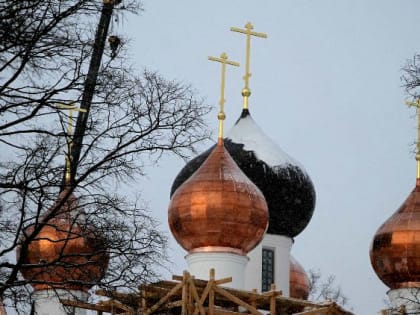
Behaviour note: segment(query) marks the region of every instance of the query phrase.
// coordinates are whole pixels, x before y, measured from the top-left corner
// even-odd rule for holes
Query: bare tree
[[[420,54],[415,54],[412,59],[408,59],[402,69],[403,74],[402,74],[401,78],[403,86],[408,94],[414,98],[418,98],[420,95],[420,89],[419,91],[420,83]]]
[[[11,305],[26,312],[33,286],[52,285],[59,287],[99,285],[108,288],[136,289],[139,282],[153,279],[155,266],[165,260],[165,239],[140,198],[132,198],[121,191],[146,172],[145,164],[157,162],[163,154],[170,153],[186,158],[195,144],[209,137],[203,118],[209,109],[189,85],[165,79],[157,73],[145,70],[138,74],[125,57],[127,39],[110,37],[112,48],[105,46],[110,19],[116,11],[135,13],[142,9],[137,1],[89,0],[30,0],[10,1],[0,0],[0,257],[0,296],[6,305]],[[29,254],[31,244],[45,240],[42,231],[49,227],[62,237],[53,241],[59,245],[59,254],[42,261],[33,262]],[[60,266],[63,271],[78,270],[75,274],[89,273],[100,255],[109,255],[109,266],[103,266],[104,278],[99,282],[77,275],[69,283],[54,283],[69,280],[64,277],[49,278],[44,275]],[[87,236],[99,242],[89,257],[76,257],[67,250],[74,241]],[[74,137],[67,136],[70,111],[64,111],[61,104],[80,104],[85,112],[78,112],[77,123],[69,125],[75,128]],[[70,227],[63,230],[56,221],[71,212],[78,213],[70,218]],[[70,182],[63,186],[64,163],[66,159],[70,168]],[[69,206],[74,194],[78,203]],[[25,279],[20,273],[24,269]]]
[[[385,300],[386,309],[382,310],[382,315],[416,315],[420,314],[420,288],[416,288],[412,288],[398,289],[393,292],[390,291],[388,294],[390,298]],[[390,301],[391,297],[390,294],[391,293],[392,297],[392,301]]]
[[[319,270],[310,269],[308,272],[310,283],[310,287],[309,300],[318,302],[325,301],[333,301],[342,306],[348,307],[348,298],[344,295],[340,286],[336,285],[334,275],[330,275],[324,278]]]

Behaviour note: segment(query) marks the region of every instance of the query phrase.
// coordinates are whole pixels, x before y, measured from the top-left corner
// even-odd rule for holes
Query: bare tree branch
[[[141,8],[137,0],[125,0],[122,5],[104,4],[95,0],[28,0],[12,1],[0,0],[0,241],[0,296],[6,305],[24,314],[30,313],[33,287],[65,288],[97,286],[112,289],[136,290],[140,281],[151,281],[156,275],[157,266],[165,264],[166,240],[138,192],[127,193],[124,189],[146,173],[145,161],[157,162],[164,154],[173,154],[185,158],[193,152],[196,144],[210,137],[203,117],[210,111],[192,87],[174,80],[167,80],[157,73],[148,70],[138,71],[126,60],[127,40],[121,38],[118,46],[111,50],[106,44],[108,22],[101,22],[100,16],[105,10],[107,20],[112,17],[112,12],[136,12]],[[67,135],[68,113],[59,109],[57,103],[69,104],[73,102],[89,110],[88,114],[78,117],[73,142]],[[60,195],[65,159],[71,154],[76,167],[72,167],[73,181]],[[57,249],[56,254],[45,257],[34,256],[33,245],[45,242]],[[68,250],[77,242],[85,243],[92,244],[88,252]],[[98,272],[105,277],[89,277],[100,260],[105,263],[109,257],[108,266],[103,265]],[[52,231],[55,237],[48,236],[44,231]],[[75,199],[78,206],[69,206]],[[99,28],[91,27],[99,23]],[[65,277],[69,272],[73,277]]]

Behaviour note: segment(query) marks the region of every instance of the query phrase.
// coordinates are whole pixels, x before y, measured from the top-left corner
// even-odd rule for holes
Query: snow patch
[[[275,142],[265,135],[259,126],[255,122],[249,114],[245,117],[240,118],[228,133],[226,138],[235,143],[244,144],[244,150],[253,151],[257,158],[264,162],[273,169],[283,168],[289,164],[301,168],[303,172],[307,173],[302,165],[291,157],[278,146]]]

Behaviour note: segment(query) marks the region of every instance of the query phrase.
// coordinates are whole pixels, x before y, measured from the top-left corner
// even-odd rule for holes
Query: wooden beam
[[[234,311],[231,311],[219,308],[216,308],[215,311],[215,315],[246,315],[246,313]]]
[[[202,306],[204,303],[204,302],[209,294],[209,293],[212,288],[213,284],[213,280],[211,280],[207,282],[207,285],[202,293],[201,297],[200,298],[199,302]],[[193,314],[194,315],[198,315],[199,309],[200,308],[196,308]]]
[[[298,313],[292,314],[295,315],[317,315],[324,314],[324,313],[329,311],[330,307],[324,307],[320,308],[313,310],[306,311]]]
[[[112,311],[111,306],[107,305],[93,304],[85,302],[76,301],[74,300],[63,299],[59,301],[65,306],[70,306],[88,310],[93,310],[93,311],[111,313]],[[121,314],[120,310],[121,311],[126,311],[123,309],[119,309],[117,314]]]
[[[215,280],[216,285],[219,285],[232,282],[232,277],[226,277],[221,279]],[[182,281],[183,277],[182,276],[174,275],[173,274],[172,279],[178,281]],[[194,279],[194,281],[196,281],[204,286],[207,282],[206,280],[200,279]]]
[[[210,271],[210,281],[212,284],[209,291],[209,310],[208,314],[210,315],[214,315],[215,303],[214,305],[215,299],[215,291],[214,293],[215,288],[216,288],[214,284],[215,280],[215,269],[212,268]]]
[[[203,304],[200,299],[198,295],[198,293],[194,283],[193,278],[190,278],[189,281],[191,292],[191,294],[194,299],[196,303],[196,309],[197,307],[201,315],[206,315],[203,306]],[[193,313],[192,311],[191,313]]]
[[[133,307],[138,307],[138,300],[139,296],[138,293],[123,293],[115,291],[107,290],[100,289],[100,290],[95,291],[95,294],[100,296],[104,296],[109,298],[113,300],[117,300],[126,305],[129,305]]]
[[[188,283],[189,273],[186,271],[183,272],[182,289],[182,304],[181,315],[187,315],[188,313]]]
[[[214,290],[221,295],[224,296],[230,300],[238,305],[243,307],[253,314],[256,315],[263,315],[258,310],[242,300],[225,290],[221,288],[217,287],[214,287]]]
[[[250,299],[250,305],[255,308],[257,307],[256,303],[256,299],[255,296],[252,296]],[[257,289],[253,289],[252,291],[255,295],[259,293],[258,292]]]
[[[180,281],[180,283],[183,279],[183,276],[175,275],[174,276],[173,274],[172,279],[176,281]]]
[[[165,306],[165,308],[170,310],[170,309],[178,307],[182,307],[182,300],[177,300],[179,301],[168,302]]]
[[[218,279],[220,280],[215,280],[215,285],[221,285],[227,283],[231,283],[232,281],[232,277],[225,277],[227,278]]]
[[[96,304],[110,307],[111,309],[115,309],[115,308],[128,312],[128,314],[134,315],[134,309],[116,300],[109,300],[105,301],[100,301]]]
[[[154,305],[145,311],[145,314],[147,315],[152,313],[158,309],[164,304],[165,304],[168,299],[175,293],[182,288],[184,284],[183,283],[179,283],[174,287],[164,296]]]
[[[76,307],[84,309],[99,311],[104,311],[106,312],[110,309],[106,307],[99,306],[95,304],[88,303],[77,301],[65,299],[61,299],[60,302],[65,306],[69,306]]]

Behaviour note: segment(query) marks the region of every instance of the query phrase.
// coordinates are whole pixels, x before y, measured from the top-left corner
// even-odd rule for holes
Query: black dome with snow
[[[268,233],[273,234],[294,237],[304,230],[312,217],[315,205],[315,191],[311,180],[301,165],[280,149],[272,140],[268,138],[256,124],[247,110],[243,110],[242,114],[224,140],[225,147],[242,170],[259,188],[265,196],[269,209],[269,222]],[[187,163],[174,180],[171,190],[171,194],[199,168],[213,149],[212,147]]]

